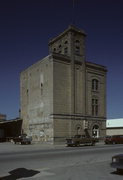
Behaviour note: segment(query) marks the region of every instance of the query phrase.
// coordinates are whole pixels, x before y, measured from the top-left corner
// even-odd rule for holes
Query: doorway
[[[94,125],[92,129],[92,136],[98,138],[99,136],[99,126],[98,125]]]

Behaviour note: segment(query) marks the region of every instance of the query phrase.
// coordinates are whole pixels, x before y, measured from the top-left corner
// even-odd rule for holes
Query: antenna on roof
[[[74,26],[75,22],[75,0],[72,0],[72,23]]]

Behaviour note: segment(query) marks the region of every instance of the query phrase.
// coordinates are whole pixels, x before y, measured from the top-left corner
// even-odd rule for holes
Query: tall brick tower
[[[33,139],[39,141],[48,141],[53,143],[56,142],[64,141],[66,137],[72,136],[76,134],[83,134],[88,132],[91,136],[95,136],[97,137],[105,135],[106,109],[106,67],[92,63],[86,61],[85,45],[86,39],[86,33],[71,25],[68,28],[55,38],[49,41],[49,56],[46,57],[30,67],[26,70],[21,73],[21,117],[23,120],[23,128],[28,134],[32,135]]]

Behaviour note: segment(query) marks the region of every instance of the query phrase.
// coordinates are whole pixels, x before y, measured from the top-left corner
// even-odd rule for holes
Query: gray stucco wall
[[[53,138],[53,121],[51,117],[50,119],[50,114],[53,114],[53,64],[52,60],[49,56],[31,66],[26,70],[21,73],[20,85],[21,89],[21,117],[23,120],[23,131],[27,133],[33,137],[33,139],[38,141],[41,140],[45,141],[48,140],[48,141]]]

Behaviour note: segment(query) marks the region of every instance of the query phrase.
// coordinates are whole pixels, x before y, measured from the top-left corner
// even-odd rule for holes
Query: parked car
[[[123,154],[119,154],[112,157],[111,167],[116,168],[118,172],[123,172]]]
[[[112,136],[106,136],[104,139],[105,144],[112,144],[111,141]]]
[[[21,136],[13,138],[14,143],[17,144],[23,144],[21,145],[26,144],[31,144],[32,138],[27,136],[26,134],[22,134]]]
[[[67,138],[66,141],[67,146],[79,146],[83,144],[84,145],[93,145],[91,146],[95,145],[96,141],[97,142],[96,138],[90,137],[88,137],[84,135],[75,135],[75,136],[71,138]]]
[[[123,135],[115,135],[111,136],[106,136],[105,141],[104,139],[105,143],[106,144],[123,144]]]

